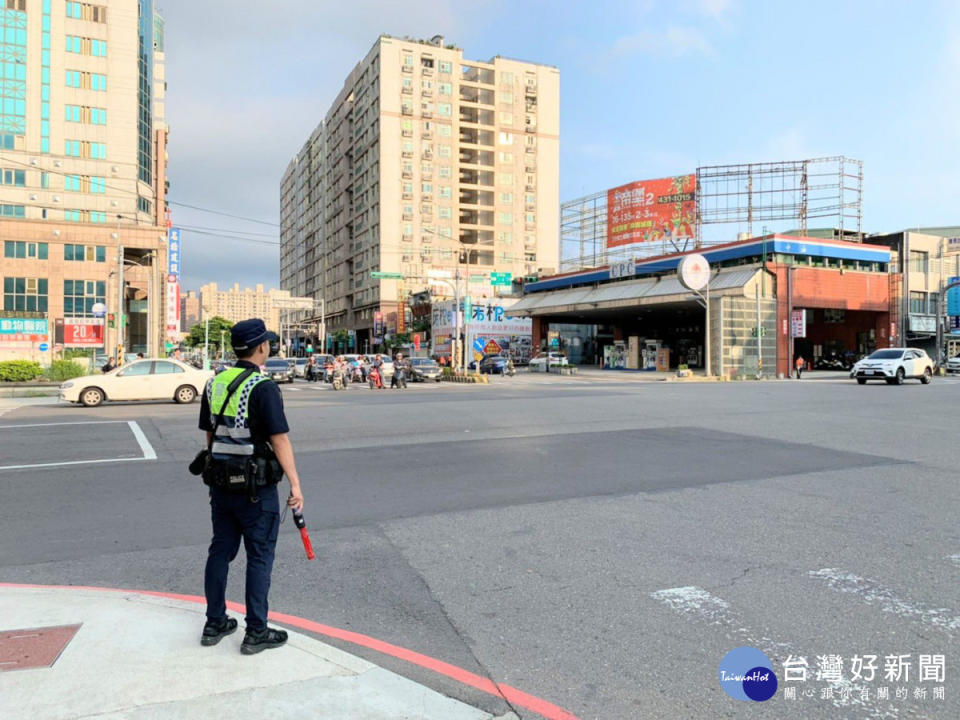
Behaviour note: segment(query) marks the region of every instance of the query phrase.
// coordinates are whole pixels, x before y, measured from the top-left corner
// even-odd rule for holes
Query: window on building
[[[40,182],[41,188],[45,189],[49,189],[49,174],[45,172],[41,172],[40,177]]]
[[[93,317],[93,304],[106,302],[106,281],[75,280],[64,280],[64,315],[72,317]]]
[[[425,194],[432,194],[433,190],[431,183],[425,183],[422,183],[421,192]]]
[[[438,197],[441,199],[451,199],[452,195],[451,187],[443,185],[440,185],[438,192]]]
[[[915,314],[925,314],[927,311],[927,294],[923,292],[918,292],[910,291],[910,313]]]
[[[25,187],[25,170],[8,169],[0,170],[0,185],[5,185],[10,186],[21,187]]]
[[[512,164],[514,161],[514,156],[512,152],[508,152],[500,151],[499,156],[500,162],[504,164]]]
[[[514,183],[514,177],[512,173],[500,173],[499,176],[500,180],[500,184],[506,186],[512,186]]]
[[[437,107],[437,111],[439,116],[448,117],[452,115],[452,105],[449,103],[438,103]]]
[[[514,101],[514,96],[513,92],[508,91],[504,91],[500,93],[500,99],[502,104],[509,105],[513,105]]]
[[[73,157],[81,157],[81,142],[73,140],[65,140],[65,155]]]
[[[414,60],[413,55],[408,53],[404,53],[403,58],[403,65],[410,67],[414,66]]]
[[[513,193],[500,193],[499,198],[499,202],[502,204],[509,205],[513,203],[514,201]]]
[[[83,73],[79,71],[66,70],[66,86],[72,88],[82,88]]]
[[[509,112],[500,112],[500,120],[502,124],[507,125],[513,125],[513,114]]]
[[[68,122],[73,122],[78,123],[82,122],[82,117],[83,115],[81,106],[66,104],[65,106],[65,120]]]
[[[513,72],[501,72],[501,84],[506,85],[512,85],[515,81],[515,76]]]
[[[527,212],[525,215],[525,222],[528,224],[535,224],[536,220],[535,213]]]
[[[440,178],[446,179],[451,178],[452,174],[452,168],[448,165],[441,165],[438,169],[438,173]]]
[[[138,211],[148,214],[152,214],[153,207],[153,203],[149,200],[138,195],[137,201]]]
[[[912,272],[927,273],[929,269],[929,253],[920,251],[910,251],[910,269]]]
[[[498,220],[500,224],[509,225],[513,224],[513,212],[500,212],[498,215]]]
[[[48,244],[22,241],[4,241],[4,258],[48,260]]]
[[[442,206],[438,208],[438,219],[452,219],[452,209],[448,206]]]
[[[512,145],[514,137],[512,133],[508,132],[500,132],[498,138],[499,144],[504,145]]]
[[[106,178],[93,176],[90,179],[90,193],[105,194],[106,190]]]
[[[0,216],[6,217],[25,218],[25,206],[21,205],[4,204],[0,204]]]
[[[69,174],[64,176],[64,191],[81,192],[83,184],[81,175],[71,175]]]
[[[451,125],[442,123],[438,127],[438,132],[439,136],[444,137],[451,137],[452,132]]]
[[[106,75],[94,73],[90,74],[90,89],[97,91],[107,91],[107,80]]]
[[[439,61],[439,72],[448,74],[452,72],[452,63],[448,61]]]
[[[451,146],[448,144],[438,144],[438,153],[439,157],[444,158],[451,158]]]
[[[10,277],[4,277],[3,284],[3,310],[8,311],[41,312],[48,312],[48,280],[44,278]]]
[[[451,96],[452,94],[452,84],[448,82],[439,82],[438,85],[438,92],[440,95]]]
[[[936,315],[939,313],[939,309],[938,305],[939,301],[939,293],[930,292],[928,298],[928,314]]]

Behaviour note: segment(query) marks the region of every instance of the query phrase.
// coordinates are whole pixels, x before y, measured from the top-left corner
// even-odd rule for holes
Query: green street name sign
[[[491,285],[498,286],[508,286],[512,284],[512,273],[505,273],[491,272],[490,277]]]
[[[403,279],[403,274],[399,272],[387,272],[374,271],[370,272],[371,279]]]

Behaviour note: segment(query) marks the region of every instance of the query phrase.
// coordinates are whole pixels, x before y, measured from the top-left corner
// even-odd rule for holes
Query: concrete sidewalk
[[[297,718],[393,720],[404,718],[431,720],[490,720],[492,716],[305,635],[291,631],[287,646],[244,657],[240,652],[244,621],[240,616],[238,630],[213,647],[202,647],[199,641],[205,618],[203,604],[138,593],[68,588],[0,587],[0,719],[63,720],[96,716],[99,720],[146,719],[241,720],[245,718]],[[45,651],[53,666],[23,668],[29,656],[42,660]],[[35,629],[80,625],[70,639],[70,629],[37,633]]]
[[[50,406],[60,404],[58,397],[0,397],[0,416],[22,407],[47,405]]]

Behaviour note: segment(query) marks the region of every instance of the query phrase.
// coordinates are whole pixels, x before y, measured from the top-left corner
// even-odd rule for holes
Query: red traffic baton
[[[315,559],[315,555],[306,526],[305,520],[301,512],[293,511],[292,516],[296,526],[299,530],[307,559],[311,560]]]

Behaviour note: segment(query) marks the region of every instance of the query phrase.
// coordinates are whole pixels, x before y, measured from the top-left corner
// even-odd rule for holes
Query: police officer
[[[229,563],[234,559],[243,540],[247,557],[246,582],[246,633],[241,646],[241,653],[251,654],[283,645],[287,639],[287,632],[267,627],[268,595],[279,525],[279,503],[277,483],[285,472],[291,488],[286,505],[297,510],[302,509],[303,501],[280,390],[272,381],[260,374],[259,369],[270,355],[270,343],[278,339],[259,318],[237,322],[231,330],[231,342],[237,357],[236,365],[211,379],[202,398],[199,425],[206,434],[210,454],[203,480],[209,484],[213,534],[205,570],[206,621],[201,638],[202,645],[212,646],[237,629],[237,620],[227,617],[225,599]]]

